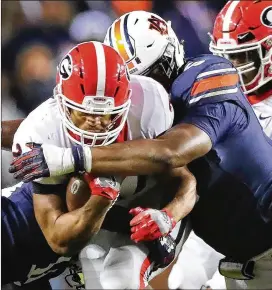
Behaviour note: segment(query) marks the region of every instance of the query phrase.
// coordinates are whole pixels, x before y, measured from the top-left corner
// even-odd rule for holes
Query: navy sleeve
[[[239,94],[239,98],[240,96],[239,76],[237,71],[229,61],[221,57],[210,55],[206,55],[199,58],[196,58],[188,62],[184,70],[172,84],[170,95],[172,103],[180,103],[182,106],[187,108],[208,103],[215,103],[228,100],[237,100]]]
[[[239,106],[233,102],[225,101],[225,102],[205,104],[204,105],[196,106],[190,108],[185,116],[179,123],[185,123],[192,124],[204,131],[210,138],[214,147],[218,143],[223,140],[227,137],[232,135],[239,134],[247,126],[248,122],[248,118],[246,112]]]

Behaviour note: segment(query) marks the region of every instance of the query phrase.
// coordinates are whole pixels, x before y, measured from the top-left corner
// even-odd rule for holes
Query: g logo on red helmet
[[[267,7],[262,13],[261,16],[261,20],[262,24],[270,28],[272,28],[272,6],[269,6],[271,7]]]
[[[72,59],[70,55],[68,54],[62,61],[60,64],[59,68],[59,72],[62,78],[63,79],[67,79],[71,76],[72,72]]]

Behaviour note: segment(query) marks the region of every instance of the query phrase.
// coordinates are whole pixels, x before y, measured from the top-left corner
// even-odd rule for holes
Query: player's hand
[[[113,177],[93,177],[91,174],[85,173],[84,176],[85,181],[87,182],[91,191],[91,195],[95,195],[102,196],[114,202],[116,201],[119,195],[120,191],[120,183],[116,181],[117,180]]]
[[[14,174],[14,179],[21,179],[26,182],[33,180],[40,177],[47,177],[50,175],[48,167],[43,155],[43,149],[41,148],[41,144],[36,143],[32,142],[30,143],[26,143],[26,147],[30,148],[32,150],[22,154],[18,158],[14,158],[9,168],[9,172]]]
[[[175,256],[176,247],[176,243],[175,241],[169,233],[168,235],[159,238],[153,241],[148,242],[144,242],[144,243],[147,247],[149,250],[149,256],[155,263],[153,270],[154,271],[159,268],[163,268],[167,266],[174,260]]]
[[[134,215],[134,218],[130,221],[131,231],[132,233],[130,238],[136,242],[145,241],[151,241],[167,235],[175,227],[176,223],[169,212],[165,209],[161,210],[152,209],[150,208],[144,209],[140,207],[137,207],[130,210],[130,214]]]
[[[73,154],[73,150],[70,148],[64,148],[58,147],[54,145],[43,144],[43,145],[32,142],[26,144],[27,147],[31,149],[31,150],[21,155],[13,160],[9,169],[9,173],[14,173],[14,179],[21,179],[25,182],[31,181],[41,177],[58,176],[68,174],[74,171],[79,171],[82,167],[84,170],[84,162],[83,157],[78,157],[79,153]]]

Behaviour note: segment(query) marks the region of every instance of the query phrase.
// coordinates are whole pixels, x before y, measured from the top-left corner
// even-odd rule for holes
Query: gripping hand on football
[[[144,209],[140,207],[137,207],[130,210],[130,214],[134,216],[130,223],[132,233],[130,238],[136,242],[145,241],[151,241],[165,236],[172,231],[176,224],[170,213],[166,209],[160,210],[152,209],[150,208]]]
[[[91,191],[91,195],[103,196],[104,197],[114,202],[116,201],[119,195],[120,191],[120,186],[119,182],[116,181],[114,177],[93,177],[92,175],[85,173],[84,176],[85,181],[87,182]]]

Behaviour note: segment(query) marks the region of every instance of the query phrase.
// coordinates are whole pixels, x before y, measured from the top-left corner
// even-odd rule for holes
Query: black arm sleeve
[[[39,194],[55,194],[65,198],[66,192],[66,190],[67,184],[56,184],[58,185],[41,184],[36,182],[32,182],[33,190],[34,193]]]

